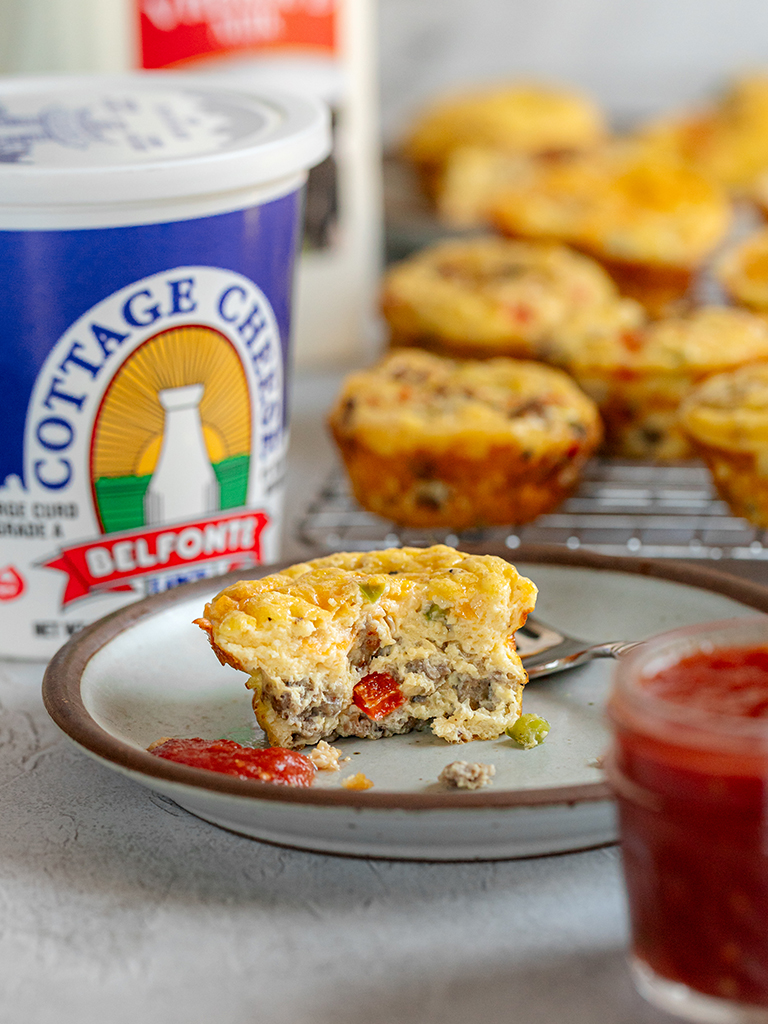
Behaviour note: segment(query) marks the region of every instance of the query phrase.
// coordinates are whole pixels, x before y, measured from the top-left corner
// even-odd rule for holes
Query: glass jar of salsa
[[[634,649],[618,663],[608,710],[614,740],[605,766],[618,803],[622,852],[632,931],[631,967],[637,989],[651,1002],[674,1015],[703,1024],[755,1024],[768,1021],[768,616],[756,616],[684,628],[655,638]]]

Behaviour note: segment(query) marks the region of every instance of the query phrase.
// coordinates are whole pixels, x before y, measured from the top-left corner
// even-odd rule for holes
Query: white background
[[[379,38],[382,126],[386,143],[393,143],[415,110],[428,98],[444,89],[520,76],[533,76],[573,84],[585,89],[621,120],[702,98],[733,72],[768,67],[768,4],[762,0],[379,0]]]

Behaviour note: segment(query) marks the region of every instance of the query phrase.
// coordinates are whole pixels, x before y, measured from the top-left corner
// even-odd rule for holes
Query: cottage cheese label
[[[257,94],[190,78],[146,73],[136,75],[11,79],[0,83],[0,430],[0,655],[47,659],[78,629],[131,601],[192,581],[278,559],[281,527],[294,269],[302,222],[303,188],[309,168],[327,156],[331,142],[327,113],[317,101],[281,93]]]
[[[10,475],[0,489],[0,535],[8,562],[0,567],[0,598],[5,626],[13,618],[26,637],[61,641],[88,620],[131,597],[155,593],[189,580],[252,565],[276,555],[274,529],[285,452],[283,360],[280,333],[272,306],[263,291],[243,275],[215,267],[182,266],[137,280],[104,299],[76,320],[55,343],[36,377],[25,416],[22,479]]]

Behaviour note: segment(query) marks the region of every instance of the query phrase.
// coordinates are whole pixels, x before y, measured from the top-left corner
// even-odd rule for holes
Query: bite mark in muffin
[[[443,545],[425,549],[406,548],[364,553],[340,553],[287,568],[280,573],[229,587],[206,605],[204,616],[196,622],[205,630],[218,656],[247,674],[257,719],[272,745],[296,748],[339,737],[380,738],[427,727],[437,736],[454,743],[498,737],[520,714],[522,692],[527,676],[515,648],[514,635],[534,606],[537,588],[501,557],[468,555]]]

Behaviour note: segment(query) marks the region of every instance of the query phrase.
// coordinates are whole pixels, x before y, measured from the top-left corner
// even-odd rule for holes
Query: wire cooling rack
[[[347,549],[371,549],[399,545],[423,546],[433,543],[505,544],[511,550],[528,543],[562,544],[571,549],[585,548],[605,554],[684,559],[768,560],[768,532],[734,516],[715,492],[704,464],[695,461],[667,464],[597,458],[587,465],[578,491],[554,512],[520,528],[496,528],[455,533],[401,528],[362,509],[351,495],[343,469],[337,465],[296,526],[296,539],[315,550],[330,552]],[[466,231],[452,232],[437,222],[413,178],[413,171],[395,157],[384,163],[387,250],[389,260],[401,259],[422,246],[448,234],[467,235]],[[725,297],[709,266],[697,276],[690,296],[697,304],[722,303]],[[747,235],[763,222],[750,204],[736,205],[733,226],[725,247]]]
[[[768,534],[740,518],[734,517],[713,490],[707,470],[699,463],[652,464],[599,458],[588,464],[578,491],[554,512],[520,528],[492,528],[455,533],[401,528],[362,509],[351,496],[343,469],[336,467],[297,524],[297,539],[314,549],[329,552],[351,548],[361,550],[400,545],[422,546],[440,542],[451,544],[472,543],[504,544],[512,550],[525,543],[555,543],[571,549],[585,548],[606,554],[685,559],[768,559]]]

